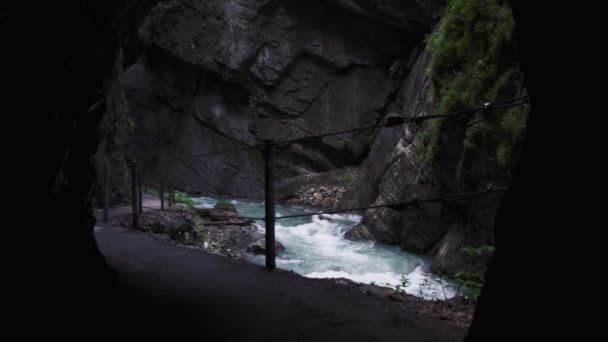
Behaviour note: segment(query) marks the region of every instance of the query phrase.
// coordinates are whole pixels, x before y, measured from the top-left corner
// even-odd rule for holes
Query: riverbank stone
[[[265,239],[260,239],[250,244],[247,249],[248,252],[259,255],[261,254],[265,254],[266,250],[266,244]],[[275,250],[276,254],[278,254],[286,249],[285,248],[280,242],[276,241],[275,242]]]

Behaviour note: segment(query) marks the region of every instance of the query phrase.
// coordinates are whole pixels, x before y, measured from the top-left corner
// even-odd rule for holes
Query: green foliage
[[[347,170],[343,170],[334,176],[334,179],[344,185],[348,185],[352,183],[354,179],[354,177],[352,173]]]
[[[191,221],[197,233],[203,237],[203,241],[206,240],[207,231],[204,228],[203,221],[200,215],[196,210],[193,200],[189,194],[185,192],[175,191],[174,199],[176,203],[176,207],[183,211],[188,212],[191,216]],[[146,193],[157,196],[161,196],[159,190],[154,188],[147,188]],[[164,195],[165,199],[168,200],[170,195],[170,192],[165,192]]]
[[[132,118],[127,116],[126,118],[127,126],[129,132],[132,133],[135,131],[136,127],[136,125],[133,119]]]
[[[454,281],[458,284],[457,295],[463,297],[464,299],[475,300],[477,299],[483,287],[484,279],[482,275],[475,273],[467,272],[463,272],[462,271],[455,273],[452,277],[453,281]]]
[[[176,204],[182,204],[184,208],[194,207],[194,203],[191,196],[185,192],[175,191],[174,199]],[[145,192],[151,195],[160,197],[160,191],[155,188],[151,188],[147,187]],[[170,196],[170,192],[165,191],[163,196],[165,200],[168,200]]]
[[[191,218],[194,228],[197,233],[202,234],[206,236],[206,230],[204,227],[203,221],[201,217],[198,212],[194,211],[191,211]]]
[[[499,93],[506,88],[513,86],[520,74],[518,66],[502,66],[501,55],[505,49],[512,48],[511,41],[515,23],[510,8],[505,2],[497,0],[449,0],[438,28],[425,38],[431,57],[427,71],[434,84],[434,89],[429,96],[429,101],[433,103],[433,112],[440,113],[477,106],[483,103],[496,101]],[[496,156],[502,166],[508,167],[511,157],[511,148],[523,135],[528,112],[520,107],[514,107],[505,115],[499,132],[495,132],[488,118],[489,114],[481,111],[469,117],[463,141],[463,153],[457,172],[462,172],[464,154],[476,148],[491,131],[500,141],[497,145]],[[440,152],[445,124],[444,120],[432,120],[426,123],[423,135],[426,148],[424,156],[424,163],[435,163]],[[512,92],[521,92],[520,88]]]
[[[529,112],[529,106],[515,107],[509,109],[505,114],[501,122],[501,125],[503,129],[503,139],[497,150],[497,159],[500,165],[504,167],[509,166],[512,159],[512,148],[519,141],[523,139],[526,127],[527,120]]]
[[[503,45],[506,41],[510,41],[514,27],[514,22],[510,7],[496,0],[450,0],[437,30],[428,36],[426,40],[432,55],[428,72],[435,81],[443,80],[446,75],[452,75],[451,79],[447,81],[460,87],[443,87],[454,96],[447,97],[440,102],[445,104],[471,101],[482,91],[481,87],[487,80],[488,76],[493,76],[496,72],[496,61]]]
[[[176,191],[174,197],[176,203],[180,203],[185,205],[189,207],[193,207],[194,203],[192,197],[188,194],[184,192]]]
[[[230,201],[226,200],[220,200],[216,202],[215,208],[222,209],[229,209],[233,207],[232,203]]]
[[[433,162],[437,157],[439,153],[440,140],[441,136],[441,132],[443,124],[443,120],[431,120],[427,125],[426,129],[423,132],[423,138],[426,148],[424,159],[425,163]]]
[[[190,213],[191,217],[191,221],[193,225],[195,230],[198,234],[202,236],[202,241],[206,240],[206,236],[207,232],[204,228],[203,221],[200,215],[194,206],[194,203],[190,195],[184,192],[176,191],[174,197],[177,207],[181,209]]]
[[[204,237],[203,240],[206,240],[206,233],[207,233],[206,229],[204,229],[203,221],[200,215],[195,210],[191,212],[191,218],[195,231],[200,234]]]
[[[427,215],[422,206],[409,206],[405,209],[404,213],[406,216],[408,221],[408,225],[412,225],[419,224],[423,222],[424,222],[427,217]]]
[[[496,247],[492,246],[486,245],[484,246],[478,247],[470,246],[466,246],[462,248],[462,252],[463,252],[469,256],[474,257],[480,256],[486,254],[490,254],[494,252]]]
[[[490,129],[489,125],[485,117],[482,113],[483,112],[479,112],[474,115],[474,117],[469,121],[464,140],[463,142],[465,149],[474,149],[476,146],[475,137],[480,135],[484,135],[488,133]]]
[[[449,277],[459,285],[456,291],[456,295],[469,300],[476,300],[481,292],[484,282],[484,277],[480,274],[471,272],[459,271]],[[461,251],[473,259],[484,255],[491,255],[495,250],[494,246],[485,245],[477,247],[473,246],[464,246]]]

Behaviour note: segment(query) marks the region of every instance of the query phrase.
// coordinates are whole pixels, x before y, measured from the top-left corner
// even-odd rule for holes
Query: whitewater
[[[456,290],[454,283],[433,274],[429,271],[430,260],[423,256],[413,255],[403,251],[397,246],[390,246],[371,242],[351,241],[344,238],[344,234],[361,220],[361,216],[349,214],[325,214],[306,217],[277,219],[275,227],[276,239],[284,245],[286,250],[278,255],[276,261],[277,267],[295,272],[309,278],[345,278],[359,283],[372,284],[403,290],[407,293],[427,299],[435,299],[442,300],[454,297]],[[264,217],[264,203],[259,201],[231,199],[240,216],[253,217]],[[278,205],[276,209],[277,217],[317,212],[316,209],[291,205]],[[211,208],[217,203],[216,199],[202,197],[193,199],[196,207],[203,208]],[[247,260],[257,264],[264,264],[264,256],[248,255]],[[264,233],[264,223],[262,219],[255,224],[260,233]]]

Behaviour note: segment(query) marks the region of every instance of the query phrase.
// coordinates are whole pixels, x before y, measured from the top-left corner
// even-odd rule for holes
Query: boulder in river
[[[342,223],[345,220],[338,218],[330,216],[332,215],[324,214],[320,214],[319,217],[322,220],[328,221],[328,222],[336,224]]]
[[[197,209],[197,211],[205,220],[214,221],[222,221],[238,223],[237,221],[242,221],[239,219],[237,219],[238,215],[237,209],[231,203],[227,202],[218,202],[214,208]]]
[[[266,250],[266,244],[265,239],[261,239],[252,243],[248,246],[247,251],[254,254],[265,254]],[[275,242],[275,250],[276,254],[277,254],[285,250],[285,248],[280,242],[276,241]]]
[[[237,214],[237,210],[235,206],[229,202],[224,201],[220,201],[218,202],[217,202],[213,209],[232,213]]]

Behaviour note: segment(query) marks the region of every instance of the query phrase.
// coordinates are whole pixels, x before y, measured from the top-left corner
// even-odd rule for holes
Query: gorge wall
[[[369,157],[361,166],[358,179],[345,196],[345,206],[359,207],[406,201],[482,190],[490,185],[505,186],[510,183],[512,168],[518,157],[527,119],[528,106],[519,106],[481,111],[462,117],[408,124],[400,128],[384,128],[373,143]],[[511,11],[506,3],[498,1],[455,1],[450,2],[439,24],[427,39],[426,50],[421,54],[408,76],[401,84],[395,102],[388,107],[388,111],[412,117],[443,113],[519,97],[525,93],[516,47],[512,40],[514,25]],[[460,271],[483,275],[492,253],[481,253],[482,248],[495,245],[493,228],[496,214],[501,198],[499,193],[464,201],[431,203],[407,208],[401,211],[385,208],[365,212],[361,223],[346,234],[352,239],[369,239],[389,244],[399,244],[405,251],[433,256],[432,270],[439,274],[454,274]]]
[[[122,154],[123,163],[115,167],[121,172],[113,177],[124,179],[124,159],[135,159],[142,165],[144,183],[157,184],[158,179],[170,180],[180,189],[200,194],[245,197],[261,197],[263,164],[259,151],[246,151],[212,158],[188,160],[169,164],[169,159],[237,148],[269,139],[279,140],[373,124],[382,119],[395,91],[395,80],[407,74],[407,63],[414,58],[423,36],[430,31],[439,13],[441,1],[414,2],[384,1],[255,1],[199,1],[180,0],[159,2],[147,15],[140,25],[134,45],[140,46],[135,56],[130,46],[125,46],[117,58],[114,81],[108,96],[108,118],[115,118],[122,130],[108,127],[100,133],[109,141],[125,142],[121,147],[100,149],[98,165],[117,153]],[[360,164],[367,156],[373,138],[364,133],[296,144],[277,151],[277,174],[281,179],[316,172],[329,171],[343,166]],[[126,191],[123,196],[116,195],[115,199],[129,197]]]
[[[212,1],[176,0],[160,2],[138,20],[136,35],[124,43],[116,59],[113,78],[106,100],[108,112],[100,131],[103,141],[96,158],[99,176],[107,159],[112,167],[114,203],[129,199],[126,160],[138,160],[145,184],[157,186],[160,179],[174,183],[178,189],[206,196],[261,197],[263,193],[263,166],[260,151],[251,150],[210,158],[173,161],[177,158],[243,147],[269,139],[280,140],[376,124],[389,113],[412,117],[465,108],[522,94],[515,47],[505,32],[513,27],[498,27],[497,22],[510,22],[510,11],[501,1],[473,2],[472,15],[465,12],[458,0],[447,11],[459,11],[459,15],[445,17],[439,23],[443,1],[314,0],[309,2],[259,0]],[[276,172],[280,181],[314,173],[322,173],[348,166],[358,168],[358,177],[346,190],[340,207],[359,207],[483,189],[488,183],[507,184],[525,123],[525,112],[477,113],[473,116],[440,123],[411,124],[290,145],[277,150]],[[493,224],[501,195],[458,203],[437,203],[404,210],[379,209],[363,213],[363,221],[347,234],[350,239],[366,239],[398,245],[411,253],[432,255],[434,272],[451,274],[460,270],[483,273],[490,256],[472,258],[462,254],[462,247],[494,245]],[[452,47],[457,41],[468,50],[464,51]],[[433,31],[434,42],[423,38]],[[467,65],[473,58],[479,67]],[[456,75],[445,72],[456,69]],[[482,42],[478,47],[471,40]]]

